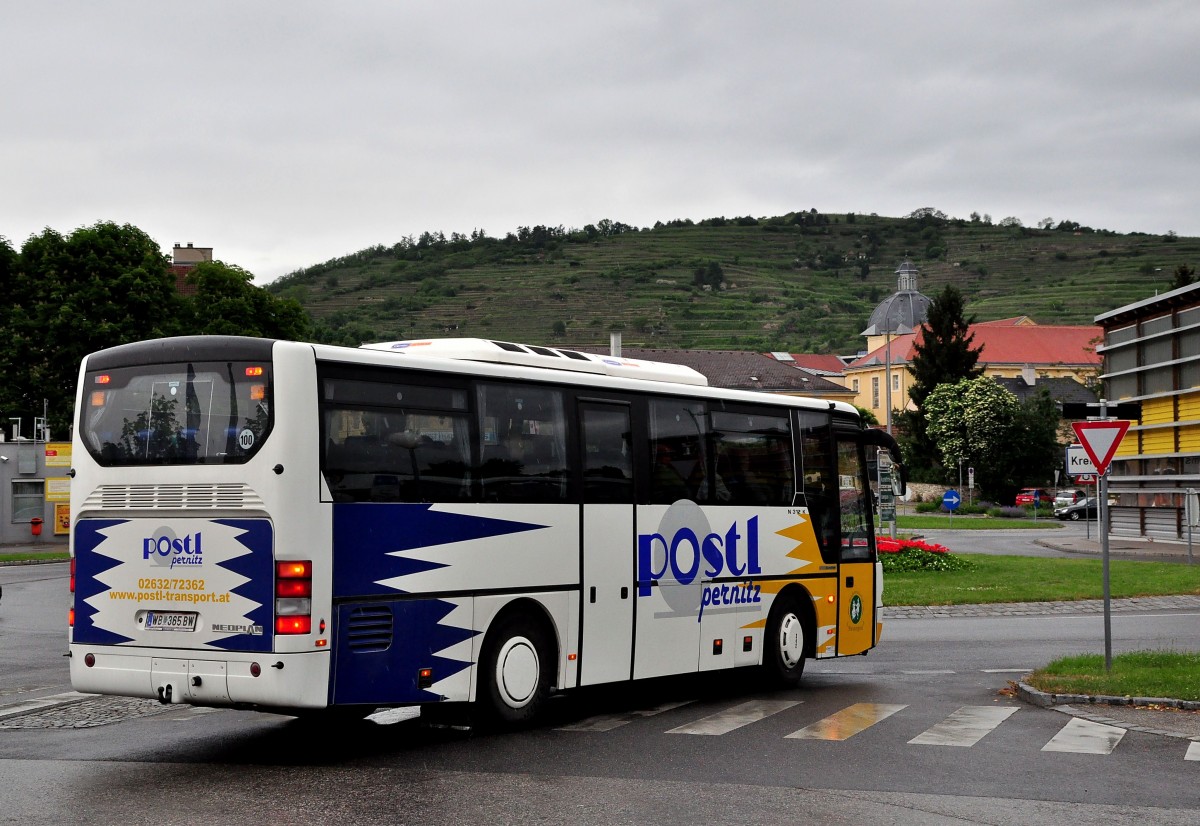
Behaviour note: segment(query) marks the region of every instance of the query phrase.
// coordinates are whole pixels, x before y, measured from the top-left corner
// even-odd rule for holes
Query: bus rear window
[[[86,373],[80,427],[82,439],[92,457],[103,466],[215,464],[242,463],[255,453],[271,431],[271,374],[269,362],[193,362],[117,368]]]

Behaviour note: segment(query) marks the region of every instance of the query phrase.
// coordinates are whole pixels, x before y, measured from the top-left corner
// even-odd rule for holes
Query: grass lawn
[[[980,554],[954,554],[970,564],[966,570],[884,572],[884,604],[889,605],[942,605],[1092,599],[1103,599],[1102,561],[1098,559],[1066,559]],[[1110,594],[1112,598],[1185,594],[1200,595],[1200,567],[1175,563],[1110,560]]]
[[[928,569],[886,571],[886,565],[902,563],[901,555],[884,555],[884,603],[888,605],[937,605],[1094,599],[1103,598],[1102,561],[970,554],[936,554],[923,552]],[[1124,696],[1200,700],[1200,652],[1138,651],[1112,657],[1112,669],[1106,673],[1103,654],[1078,654],[1054,661],[1025,678],[1028,684],[1047,693]],[[1185,594],[1200,595],[1200,566],[1145,561],[1110,560],[1110,596],[1114,598]],[[966,566],[948,566],[942,556],[963,561]]]

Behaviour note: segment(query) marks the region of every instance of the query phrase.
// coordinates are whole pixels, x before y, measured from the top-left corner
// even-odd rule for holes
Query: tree
[[[194,295],[183,297],[181,311],[181,329],[188,334],[239,335],[298,340],[307,339],[312,331],[308,316],[299,303],[292,299],[276,297],[253,284],[253,274],[239,267],[217,261],[198,263],[187,276],[186,283],[197,288]]]
[[[718,290],[724,282],[724,272],[718,261],[710,260],[696,268],[693,274],[693,285],[705,289]]]
[[[1027,484],[1046,484],[1061,459],[1062,446],[1058,444],[1057,433],[1060,418],[1057,407],[1044,388],[1023,403],[989,376],[980,377],[940,386],[926,399],[927,434],[938,450],[943,465],[948,471],[963,463],[975,469],[982,497],[994,502],[1011,502],[1016,491]]]
[[[926,321],[918,335],[908,369],[914,378],[909,395],[915,409],[904,410],[896,419],[900,430],[899,441],[912,478],[917,481],[943,481],[941,457],[926,432],[925,399],[940,385],[978,377],[983,371],[977,365],[980,350],[970,348],[974,337],[968,331],[975,318],[964,318],[964,297],[954,285],[948,285],[930,303]]]
[[[964,317],[965,300],[962,294],[954,285],[948,284],[930,303],[925,322],[914,346],[909,368],[915,379],[908,393],[915,405],[920,408],[926,398],[939,384],[977,377],[982,374],[982,368],[977,367],[980,351],[971,347],[974,337],[968,330],[975,319]]]
[[[223,333],[300,339],[309,333],[308,315],[294,299],[280,299],[252,285],[252,274],[218,262],[198,264],[189,280],[198,288],[195,296],[181,297],[168,261],[157,242],[134,226],[101,222],[64,236],[50,229],[28,239],[17,254],[0,238],[0,286],[4,288],[8,306],[0,310],[0,362],[6,366],[0,401],[6,415],[31,420],[46,414],[52,434],[67,435],[72,420],[77,378],[82,358],[92,352],[129,342],[183,334]]]
[[[179,332],[179,300],[166,258],[157,243],[135,226],[101,222],[64,236],[50,229],[27,240],[20,253],[10,295],[22,312],[8,318],[0,340],[0,358],[16,369],[6,377],[2,398],[6,414],[31,418],[46,412],[52,432],[66,434],[71,420],[78,372],[82,357],[93,351],[136,340],[161,337]]]
[[[993,471],[1007,449],[1019,407],[1017,397],[990,377],[982,376],[976,378],[941,384],[926,398],[925,405],[928,437],[936,448],[945,469],[956,468],[962,463],[975,468],[983,497],[988,498],[995,490]]]
[[[1195,269],[1189,267],[1185,264],[1181,264],[1174,270],[1174,279],[1172,285],[1172,289],[1176,289],[1187,286],[1195,282]]]

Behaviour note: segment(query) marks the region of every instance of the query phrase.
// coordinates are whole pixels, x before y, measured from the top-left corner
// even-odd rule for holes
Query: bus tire
[[[524,614],[513,614],[499,620],[487,637],[481,660],[481,682],[478,696],[488,722],[503,728],[517,727],[532,722],[543,709],[550,694],[553,665],[553,648],[543,625]]]
[[[775,599],[767,621],[764,639],[764,671],[769,682],[780,687],[795,687],[800,681],[804,671],[806,651],[809,645],[809,630],[801,605],[794,592],[785,592]]]

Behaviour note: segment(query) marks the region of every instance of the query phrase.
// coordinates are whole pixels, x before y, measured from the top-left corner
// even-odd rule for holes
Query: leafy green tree
[[[1060,418],[1056,405],[1044,389],[1023,402],[989,376],[939,386],[926,400],[927,434],[938,450],[942,464],[948,470],[962,463],[974,468],[983,498],[997,503],[1010,503],[1020,486],[1047,484],[1063,453],[1056,437]]]
[[[8,301],[0,313],[0,363],[5,364],[5,381],[0,386],[0,405],[7,415],[29,421],[46,413],[52,435],[66,436],[72,419],[79,365],[86,354],[125,343],[182,334],[222,333],[303,339],[310,328],[307,314],[296,300],[278,298],[251,284],[252,276],[243,270],[218,263],[199,264],[189,278],[198,290],[194,296],[182,297],[176,289],[176,279],[159,244],[135,226],[101,222],[64,235],[50,229],[29,238],[16,254],[6,240],[0,238],[0,284]]]
[[[1174,270],[1174,279],[1172,285],[1172,289],[1176,289],[1187,286],[1195,282],[1195,269],[1187,266],[1186,264],[1181,264]]]
[[[0,358],[17,369],[6,378],[3,401],[8,416],[41,417],[44,405],[52,432],[66,435],[71,418],[79,367],[83,356],[93,351],[136,340],[154,338],[179,332],[179,301],[168,263],[158,244],[134,226],[103,222],[63,235],[49,229],[27,240],[20,252],[12,293],[22,310],[20,319],[11,318],[0,342]]]
[[[203,262],[196,265],[187,276],[186,283],[195,287],[196,294],[184,297],[181,318],[182,326],[188,334],[240,335],[299,340],[307,339],[311,331],[308,316],[299,303],[293,299],[277,297],[252,284],[253,274],[239,267],[221,262]]]
[[[926,320],[916,341],[908,369],[915,379],[908,392],[915,409],[902,411],[896,419],[900,431],[899,440],[911,477],[917,481],[943,481],[944,472],[940,454],[926,432],[925,399],[941,385],[979,377],[983,370],[978,365],[980,350],[972,347],[973,336],[968,329],[975,319],[964,317],[964,295],[955,287],[949,284],[930,303]]]
[[[719,289],[724,281],[724,272],[718,261],[710,260],[707,263],[696,268],[693,274],[693,284],[698,287],[715,290]]]
[[[995,492],[993,471],[997,465],[997,460],[1006,451],[1020,404],[1015,396],[990,377],[982,376],[939,385],[925,400],[926,433],[936,448],[943,466],[948,469],[964,464],[975,468],[981,491],[985,499]]]

